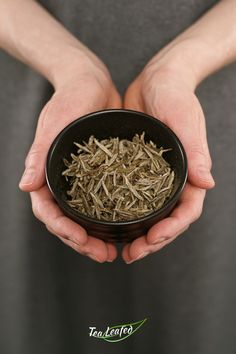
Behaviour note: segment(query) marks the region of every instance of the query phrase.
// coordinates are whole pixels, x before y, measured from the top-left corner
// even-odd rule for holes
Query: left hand
[[[176,69],[175,67],[159,65],[158,61],[152,60],[144,69],[138,77],[129,87],[125,95],[124,104],[125,108],[145,112],[159,119],[172,129],[180,139],[184,146],[188,160],[188,180],[180,199],[176,207],[169,217],[166,218],[151,227],[147,234],[124,246],[122,256],[126,263],[131,263],[161,249],[163,247],[174,240],[177,236],[181,234],[195,221],[200,217],[202,211],[206,190],[214,187],[214,181],[210,172],[212,164],[208,148],[204,115],[200,104],[194,93],[192,82],[192,74],[186,72],[182,75],[183,68]]]
[[[107,261],[111,262],[117,257],[117,251],[114,244],[100,240],[92,236],[87,234],[86,230],[69,218],[65,216],[58,206],[48,188],[45,177],[45,165],[48,151],[53,141],[62,129],[77,118],[94,111],[109,108],[121,108],[121,100],[108,72],[105,67],[100,64],[103,69],[99,69],[97,62],[93,62],[88,58],[80,63],[79,67],[74,68],[71,76],[66,75],[65,77],[56,88],[55,92],[40,114],[38,122],[34,141],[27,156],[25,163],[26,166],[25,171],[20,183],[20,188],[26,192],[30,192],[33,214],[43,223],[50,232],[58,237],[61,241],[81,254],[90,258],[100,263]],[[62,72],[58,73],[63,77]]]

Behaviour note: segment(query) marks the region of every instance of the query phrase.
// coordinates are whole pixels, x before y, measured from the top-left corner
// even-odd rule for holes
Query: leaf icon
[[[116,325],[109,328],[110,332],[113,329],[122,329],[122,327],[128,327],[132,326],[132,330],[131,333],[128,333],[123,336],[120,336],[120,333],[116,333],[113,335],[104,335],[100,337],[99,338],[109,342],[118,342],[123,340],[127,338],[136,332],[147,320],[147,318],[144,319],[133,323]]]

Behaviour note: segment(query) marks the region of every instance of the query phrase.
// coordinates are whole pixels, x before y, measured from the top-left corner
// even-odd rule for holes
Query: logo
[[[147,320],[147,318],[143,319],[143,320],[136,322],[133,323],[116,325],[111,327],[108,326],[105,331],[101,331],[99,330],[95,327],[89,327],[89,336],[104,340],[108,342],[118,342],[123,340],[129,337],[137,331]]]

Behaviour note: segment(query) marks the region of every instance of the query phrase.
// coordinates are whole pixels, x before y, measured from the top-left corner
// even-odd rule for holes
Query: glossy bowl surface
[[[111,109],[91,113],[76,120],[64,128],[54,140],[49,150],[46,163],[46,179],[50,190],[64,214],[75,221],[87,230],[88,234],[110,242],[128,242],[142,235],[146,234],[149,228],[170,214],[179,198],[186,182],[187,176],[187,158],[183,147],[180,141],[173,131],[159,120],[141,112],[122,109]],[[72,209],[66,202],[66,194],[67,186],[65,178],[62,176],[62,172],[65,168],[63,158],[70,159],[70,153],[76,153],[77,147],[72,143],[75,141],[81,143],[88,140],[92,134],[98,139],[102,139],[112,137],[117,137],[131,140],[136,133],[140,134],[145,130],[145,141],[152,140],[158,147],[169,148],[173,149],[165,153],[164,157],[170,164],[175,173],[174,188],[171,196],[162,208],[147,215],[141,218],[128,221],[106,221],[100,220],[87,216]]]

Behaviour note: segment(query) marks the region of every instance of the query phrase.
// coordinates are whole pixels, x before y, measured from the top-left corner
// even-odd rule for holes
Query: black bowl
[[[187,161],[185,152],[181,143],[175,134],[167,126],[157,119],[143,113],[135,111],[122,109],[111,109],[91,113],[76,120],[64,128],[54,140],[49,150],[46,165],[46,177],[49,188],[54,197],[64,214],[75,221],[87,230],[88,234],[110,242],[128,242],[146,233],[150,227],[170,214],[179,198],[187,179]],[[78,212],[71,208],[66,202],[66,192],[68,186],[62,172],[65,168],[63,161],[64,157],[70,160],[70,152],[77,152],[77,147],[72,143],[75,141],[81,143],[88,140],[92,134],[99,139],[114,137],[129,139],[131,140],[136,133],[140,134],[145,130],[145,142],[151,140],[156,143],[157,147],[172,148],[172,150],[165,153],[165,158],[170,164],[175,173],[174,186],[172,194],[166,203],[160,209],[140,218],[127,221],[105,221],[93,218]]]

